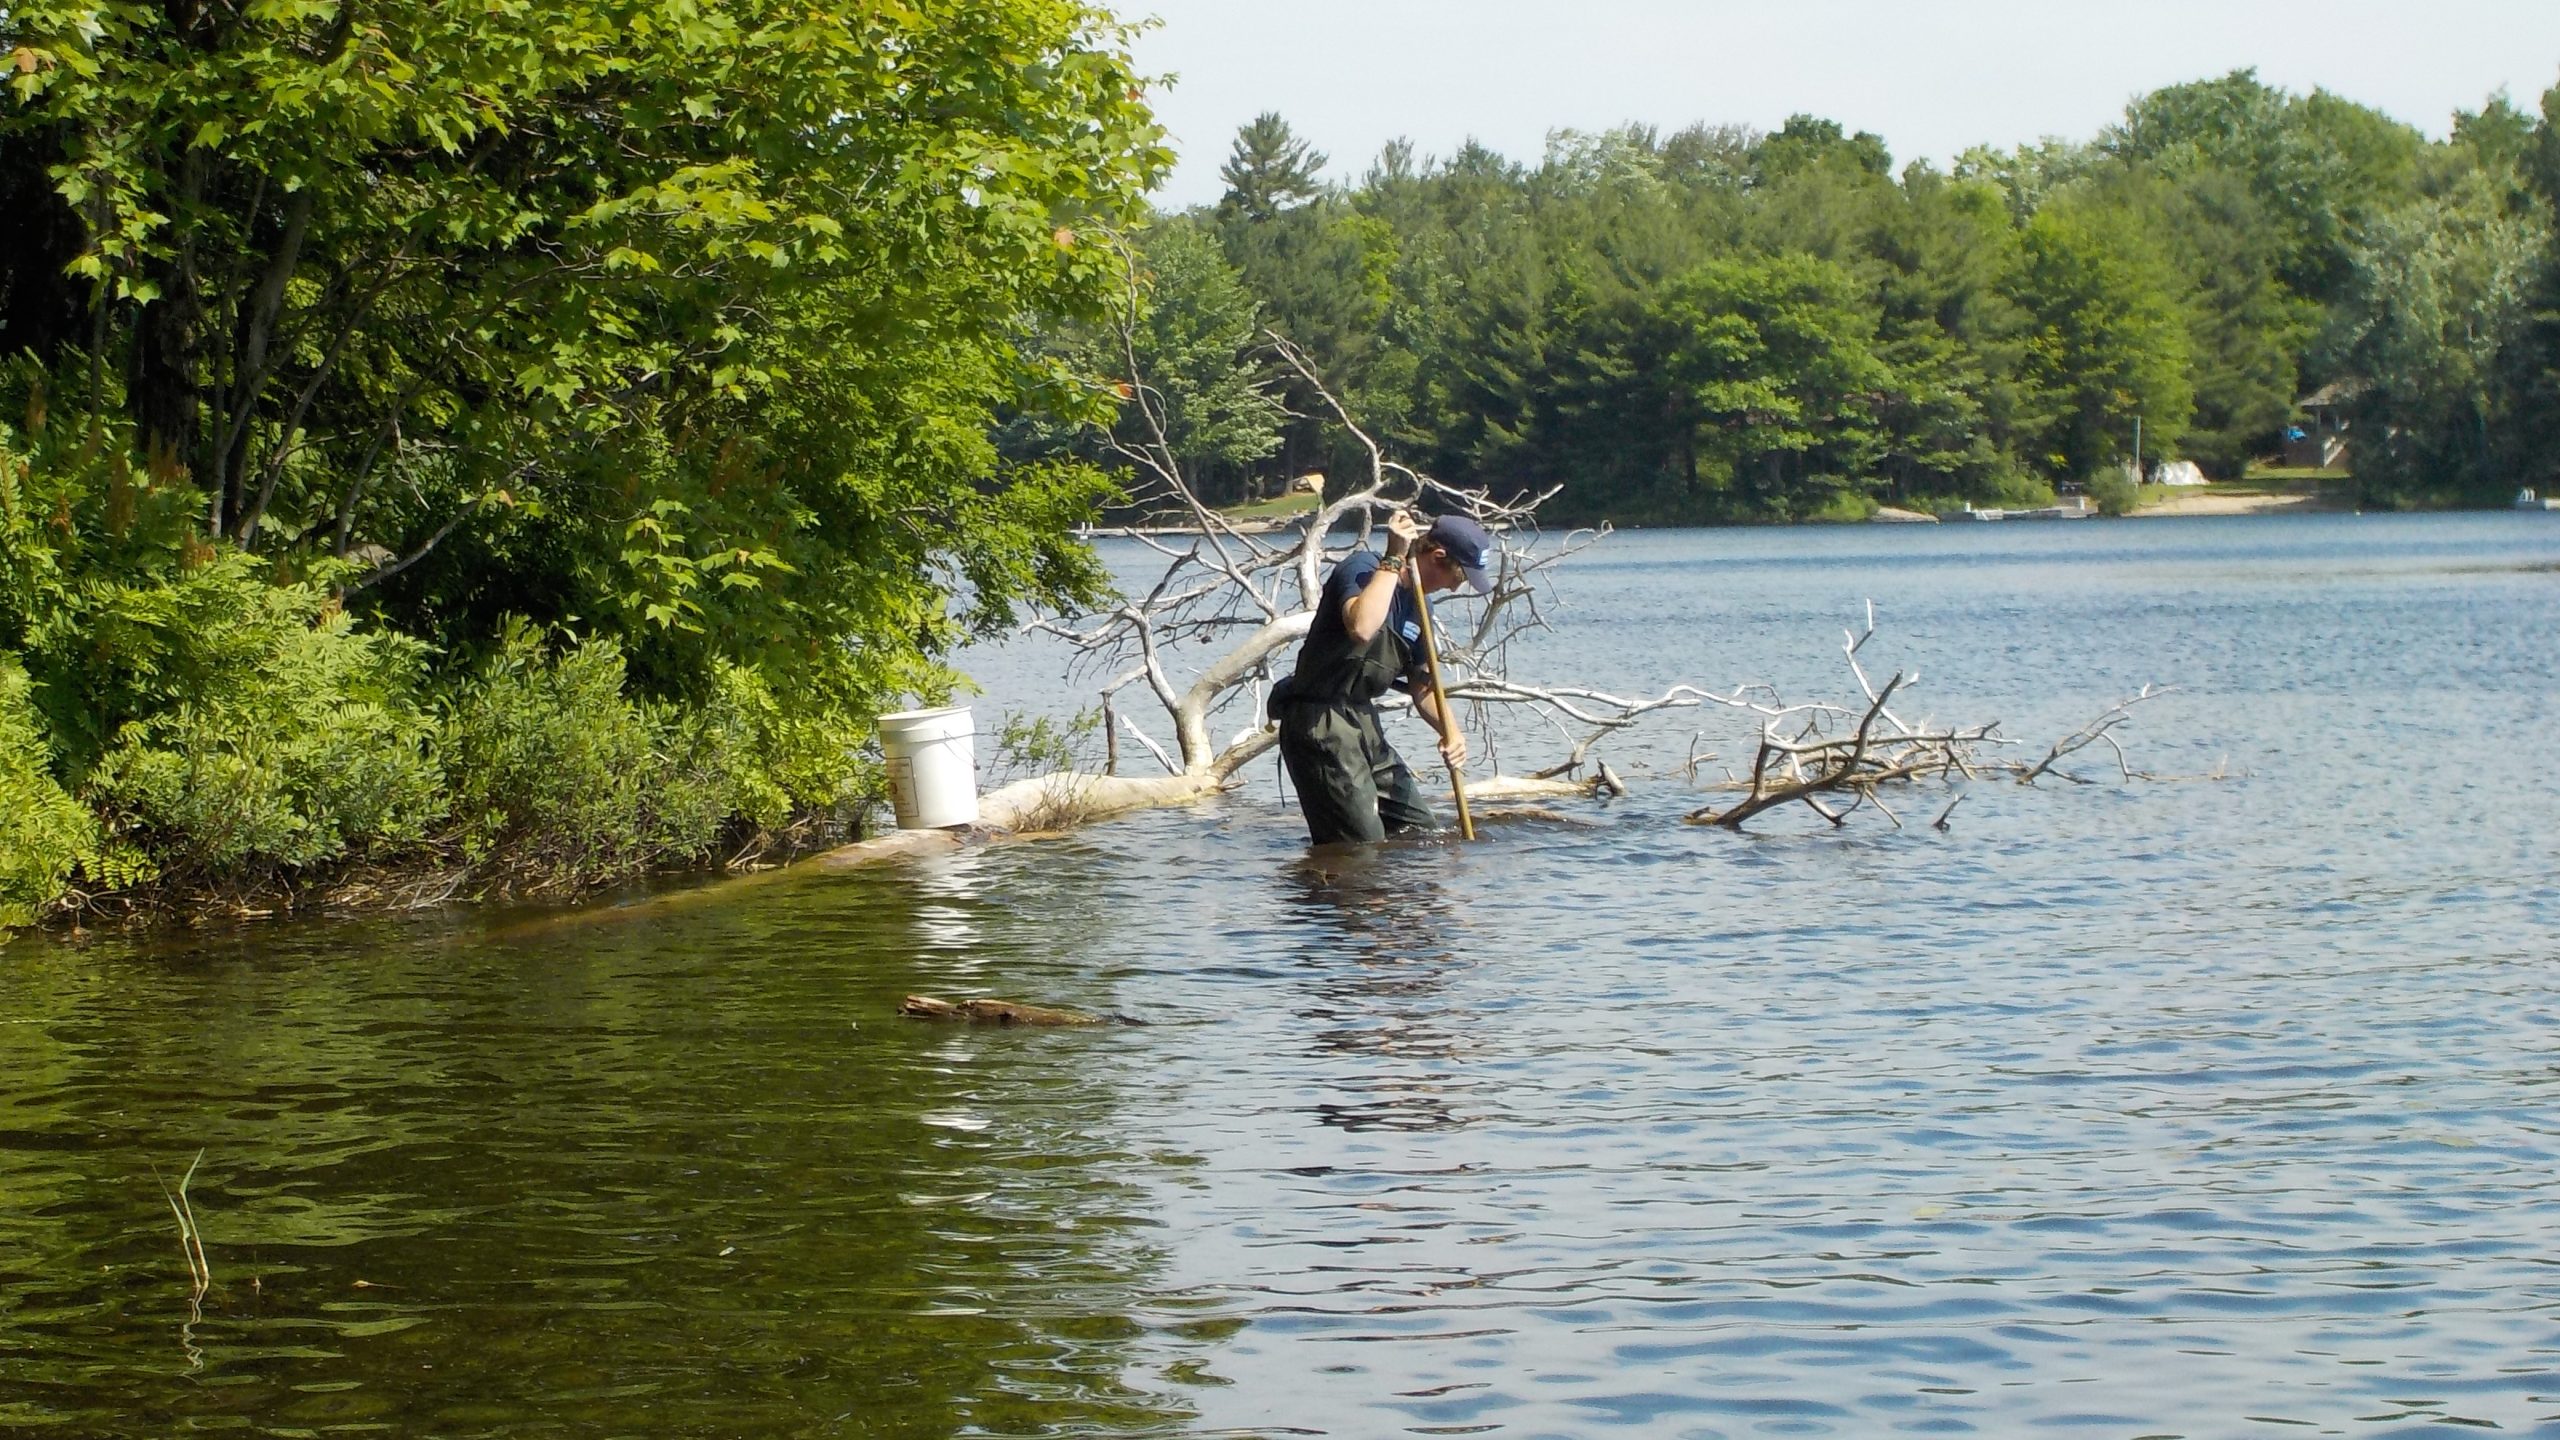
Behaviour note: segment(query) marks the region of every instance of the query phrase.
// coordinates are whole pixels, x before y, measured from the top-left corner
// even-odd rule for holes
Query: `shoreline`
[[[2086,516],[2017,513],[2017,519],[2126,519],[2212,517],[2304,513],[2354,513],[2359,507],[2348,497],[2325,487],[2280,490],[2236,481],[2232,491],[2211,487],[2184,487],[2145,501],[2122,516],[2102,516],[2092,508]],[[1810,521],[1694,520],[1664,524],[1606,521],[1613,530],[1716,528],[1764,528],[1772,524],[1930,524],[1966,518],[1941,516],[1886,504],[1875,513],[1857,521]],[[1156,526],[1140,524],[1081,527],[1075,534],[1082,539],[1153,537],[1194,534],[1197,528],[1187,524]],[[1243,517],[1229,522],[1236,533],[1262,536],[1303,530],[1304,513],[1273,517]]]
[[[803,838],[746,859],[654,868],[606,882],[560,889],[526,883],[503,863],[483,868],[436,863],[414,867],[397,863],[358,863],[320,876],[229,884],[163,883],[83,899],[84,903],[41,914],[33,924],[0,930],[0,942],[43,936],[79,942],[86,932],[182,932],[212,926],[252,926],[298,918],[400,913],[457,906],[495,911],[530,909],[555,917],[616,908],[636,894],[655,898],[667,892],[720,888],[724,882],[791,872],[832,845]],[[2356,513],[2354,506],[2332,490],[2258,490],[2247,493],[2171,493],[2119,518],[2182,518],[2256,515]],[[1152,532],[1096,528],[1095,534]],[[1155,533],[1192,533],[1171,527]]]
[[[2348,513],[2356,509],[2352,504],[2341,503],[2315,491],[2237,494],[2187,493],[2169,495],[2138,507],[2123,518],[2168,518],[2273,514],[2291,511],[2307,513]]]

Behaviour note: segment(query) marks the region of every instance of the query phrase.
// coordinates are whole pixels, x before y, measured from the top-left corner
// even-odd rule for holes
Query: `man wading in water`
[[[1403,510],[1390,517],[1384,558],[1358,550],[1340,562],[1329,577],[1293,674],[1273,689],[1270,705],[1282,757],[1299,797],[1313,843],[1376,841],[1390,833],[1430,827],[1435,820],[1408,768],[1383,736],[1375,701],[1393,686],[1413,697],[1416,712],[1440,735],[1439,752],[1453,771],[1463,766],[1468,751],[1464,734],[1434,699],[1428,682],[1419,608],[1402,573],[1410,561],[1426,592],[1450,591],[1463,581],[1481,596],[1492,592],[1485,566],[1493,541],[1484,527],[1462,516],[1444,516],[1428,524]]]

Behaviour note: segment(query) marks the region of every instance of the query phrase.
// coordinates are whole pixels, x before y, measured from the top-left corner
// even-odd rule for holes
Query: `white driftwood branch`
[[[2171,692],[2175,688],[2146,685],[2136,694],[2118,702],[2087,725],[2055,742],[2046,756],[2032,767],[2023,769],[2016,777],[2021,784],[2030,783],[2049,772],[2078,783],[2089,783],[2079,777],[2055,768],[2061,759],[2091,744],[2103,741],[2115,752],[2122,777],[2130,782],[2134,777],[2121,747],[2110,732],[2129,720],[2131,707]]]
[[[1826,705],[1756,707],[1765,715],[1750,776],[1728,779],[1727,787],[1744,793],[1733,805],[1701,807],[1685,817],[1689,823],[1736,828],[1771,809],[1799,801],[1836,827],[1857,809],[1872,806],[1899,830],[1901,818],[1879,796],[1880,787],[1923,779],[1979,778],[1986,773],[2006,773],[2024,784],[2050,773],[2081,783],[2090,783],[2057,767],[2057,761],[2090,745],[2104,743],[2116,754],[2120,773],[2128,780],[2137,778],[2113,732],[2128,720],[2131,707],[2168,691],[2152,685],[2116,704],[2087,725],[2055,742],[2045,757],[2034,764],[1987,761],[1984,749],[2014,743],[1996,733],[1996,723],[1949,728],[1907,724],[1890,707],[1894,696],[1914,683],[1916,672],[1898,672],[1880,686],[1870,679],[1859,653],[1876,632],[1872,604],[1865,632],[1845,634],[1844,656],[1866,704],[1859,712]],[[1944,832],[1956,802],[1952,798],[1931,824]],[[1854,729],[1841,735],[1834,728],[1852,712],[1858,717]],[[1838,798],[1848,801],[1839,807],[1825,801]]]

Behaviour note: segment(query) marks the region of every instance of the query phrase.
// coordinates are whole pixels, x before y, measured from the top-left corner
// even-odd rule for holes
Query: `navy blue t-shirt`
[[[1326,582],[1324,598],[1310,631],[1311,642],[1318,635],[1347,635],[1346,609],[1359,594],[1379,568],[1379,558],[1366,550],[1354,551],[1338,563]],[[1396,588],[1386,625],[1402,643],[1408,663],[1398,683],[1408,686],[1422,682],[1423,658],[1419,613],[1408,585],[1400,583]]]

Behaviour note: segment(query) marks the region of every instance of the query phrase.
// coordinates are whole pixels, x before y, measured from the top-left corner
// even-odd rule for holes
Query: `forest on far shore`
[[[1884,138],[1801,115],[1773,134],[1726,126],[1555,133],[1534,164],[1472,146],[1435,158],[1393,142],[1354,179],[1267,114],[1234,137],[1220,203],[1162,217],[1143,237],[1150,308],[1136,338],[1142,377],[1165,396],[1170,432],[1207,494],[1224,503],[1272,495],[1301,472],[1366,473],[1366,460],[1311,393],[1256,353],[1262,326],[1302,346],[1353,413],[1403,459],[1445,480],[1509,494],[1562,487],[1544,515],[1648,524],[1859,517],[1877,506],[2049,503],[2054,488],[2115,479],[2140,436],[2145,466],[2186,458],[2221,480],[2278,454],[2306,396],[2330,386],[2349,416],[2360,504],[2388,507],[2496,504],[2560,471],[2560,248],[2560,88],[2529,112],[2500,95],[2455,118],[2447,141],[2327,92],[2295,96],[2242,71],[2141,96],[2101,134],[1896,167]],[[1109,370],[1118,340],[1061,332],[1049,343]]]

